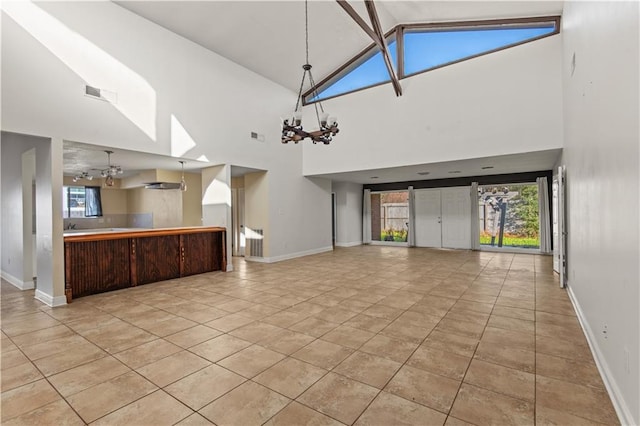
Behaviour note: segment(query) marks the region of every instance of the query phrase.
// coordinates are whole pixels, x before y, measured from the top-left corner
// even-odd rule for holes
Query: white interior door
[[[441,195],[439,189],[421,189],[415,191],[415,230],[416,246],[421,247],[442,247],[441,207]]]
[[[448,248],[471,249],[471,208],[469,191],[470,187],[453,187],[441,189],[442,235],[442,247]]]

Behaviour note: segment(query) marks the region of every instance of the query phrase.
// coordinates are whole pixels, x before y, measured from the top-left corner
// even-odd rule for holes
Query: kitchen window
[[[63,186],[63,218],[73,218],[102,217],[102,212],[100,187],[82,186]]]

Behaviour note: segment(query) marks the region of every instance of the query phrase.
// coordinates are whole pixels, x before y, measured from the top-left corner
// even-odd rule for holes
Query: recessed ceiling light
[[[372,177],[369,178],[371,179],[377,179],[380,177],[376,176],[372,176]]]
[[[493,166],[484,166],[480,168],[484,170],[488,169],[492,169],[495,167]]]
[[[462,172],[458,170],[453,170],[455,171],[450,171],[447,173],[452,174],[458,174]]]
[[[419,172],[416,174],[424,176],[426,175],[428,175],[431,173],[427,171],[423,172]]]

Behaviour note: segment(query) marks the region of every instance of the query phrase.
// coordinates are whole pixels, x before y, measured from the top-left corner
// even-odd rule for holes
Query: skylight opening
[[[557,34],[560,30],[560,16],[484,21],[399,25],[387,33],[388,50],[395,70],[400,79],[513,47]],[[305,105],[391,82],[382,54],[377,46],[373,45],[353,58],[315,86],[315,91],[310,89],[302,96]]]
[[[382,53],[377,46],[373,46],[358,58],[327,81],[319,83],[318,95],[314,97],[312,93],[307,93],[304,97],[305,103],[312,103],[355,91],[385,83],[390,82],[390,78],[385,65]],[[387,41],[390,54],[394,66],[397,70],[397,51],[395,39]]]
[[[404,77],[457,62],[511,47],[541,38],[555,33],[556,29],[554,22],[531,26],[483,27],[435,29],[413,29],[403,32],[403,41]]]

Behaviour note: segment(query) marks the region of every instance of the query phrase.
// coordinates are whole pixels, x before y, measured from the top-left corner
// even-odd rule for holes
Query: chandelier
[[[332,137],[336,135],[339,131],[337,122],[335,117],[329,117],[319,100],[314,103],[316,117],[319,129],[309,132],[304,130],[302,124],[302,96],[304,84],[307,77],[312,88],[311,99],[318,97],[315,83],[311,71],[312,66],[309,63],[308,11],[308,0],[305,0],[305,29],[306,63],[302,66],[303,70],[302,80],[300,86],[294,111],[291,117],[283,120],[281,141],[285,144],[292,141],[296,144],[303,139],[308,138],[315,144],[320,142],[327,145],[332,141]]]
[[[101,177],[105,178],[104,185],[110,187],[114,185],[114,176],[123,174],[123,170],[120,166],[112,165],[110,159],[110,155],[114,152],[107,150],[103,152],[108,154],[108,164],[107,168],[100,170]]]

